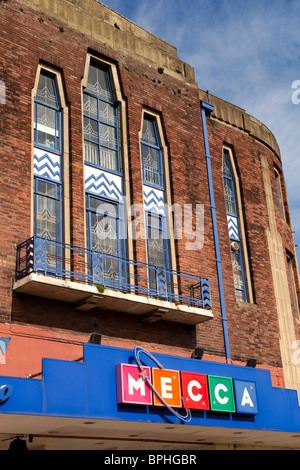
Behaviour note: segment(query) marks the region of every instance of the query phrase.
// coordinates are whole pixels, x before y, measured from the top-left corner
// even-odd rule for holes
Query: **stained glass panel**
[[[228,158],[227,153],[224,153],[223,164],[223,175],[228,177],[230,178],[232,177],[230,167]]]
[[[98,119],[98,103],[97,99],[89,95],[84,94],[83,97],[83,110],[84,114],[95,119]]]
[[[119,171],[119,153],[118,130],[118,109],[113,103],[113,97],[110,85],[108,70],[95,63],[91,63],[90,66],[87,86],[84,90],[83,95],[83,112],[84,116],[85,160],[90,163],[112,171]]]
[[[59,238],[60,224],[60,204],[57,185],[38,180],[37,181],[37,190],[35,202],[35,235],[43,239],[55,241],[56,242]],[[45,254],[47,258],[47,268],[56,268],[60,262],[58,247],[55,244],[47,243],[47,251]]]
[[[158,146],[158,144],[154,127],[153,122],[151,119],[145,118],[143,123],[142,140],[147,143],[154,146]]]
[[[118,205],[93,197],[88,197],[87,202],[89,206],[89,213],[87,230],[90,237],[90,248],[102,255],[99,257],[93,257],[93,271],[102,271],[105,281],[121,281],[120,277],[122,274],[122,264],[120,260],[122,256],[122,250],[119,238],[120,228],[120,221],[118,213]]]
[[[58,103],[55,90],[55,85],[54,78],[51,76],[42,71],[40,74],[37,93],[36,98],[38,101],[47,105],[56,108],[58,108]]]
[[[226,203],[227,213],[234,215],[238,215],[236,213],[236,207],[234,195],[233,184],[232,180],[230,180],[226,178],[224,178],[224,183],[225,197]]]
[[[108,124],[112,126],[116,126],[117,124],[117,112],[115,107],[105,102],[101,101],[99,101],[99,120],[104,123]]]
[[[153,148],[142,145],[143,162],[143,166],[144,182],[146,182],[157,185],[161,185],[160,162],[160,155],[159,151]]]
[[[108,75],[107,71],[95,64],[91,63],[89,70],[88,81],[86,91],[95,96],[103,100],[112,102],[113,100],[110,88]]]
[[[35,143],[52,149],[58,152],[60,151],[60,116],[59,105],[56,93],[55,80],[53,77],[41,71],[36,97],[35,112]]]

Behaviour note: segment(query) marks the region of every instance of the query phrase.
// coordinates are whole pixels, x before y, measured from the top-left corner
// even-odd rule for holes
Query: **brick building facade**
[[[294,354],[299,336],[299,278],[280,151],[274,137],[264,125],[241,109],[199,89],[192,67],[178,59],[176,49],[96,1],[0,0],[0,79],[3,91],[0,103],[1,154],[0,229],[0,332],[2,348],[1,376],[26,378],[40,375],[43,357],[76,362],[82,355],[82,344],[87,343],[92,332],[101,334],[101,345],[131,350],[138,345],[153,353],[189,358],[196,347],[203,348],[205,361],[244,366],[251,357],[257,361],[257,368],[271,371],[272,386],[297,390],[300,382]],[[115,229],[116,236],[107,235],[108,242],[99,237],[99,230]],[[100,253],[106,249],[108,254],[104,261]],[[145,237],[151,229],[158,235]],[[158,262],[155,269],[150,266],[154,258]],[[24,429],[10,434],[28,434]]]

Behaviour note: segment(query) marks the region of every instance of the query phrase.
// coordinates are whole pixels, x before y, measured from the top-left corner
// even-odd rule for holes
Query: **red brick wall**
[[[224,346],[207,176],[199,98],[197,88],[144,65],[134,58],[108,49],[106,45],[93,42],[79,32],[60,28],[60,24],[11,0],[0,4],[1,57],[0,78],[6,85],[6,104],[0,108],[0,157],[1,161],[0,172],[1,183],[0,198],[1,223],[0,232],[0,321],[46,329],[53,332],[64,331],[82,335],[95,331],[103,333],[104,343],[132,347],[139,343],[150,349],[188,356],[197,344],[203,346],[208,354],[224,358]],[[69,304],[13,294],[12,285],[15,269],[16,245],[31,236],[31,136],[32,90],[38,65],[42,61],[62,73],[69,113],[70,175],[71,199],[71,244],[84,246],[83,154],[82,141],[81,81],[88,51],[117,63],[122,92],[127,106],[128,150],[132,203],[143,203],[139,136],[143,109],[149,109],[160,114],[169,157],[172,204],[205,204],[205,246],[198,252],[186,251],[185,245],[189,240],[183,239],[176,242],[177,269],[194,275],[208,277],[211,283],[214,320],[197,327],[161,322],[150,325],[142,324],[133,316],[98,310],[78,312]],[[212,160],[212,164],[231,352],[233,360],[244,362],[250,357],[254,357],[264,366],[281,367],[277,317],[266,234],[268,223],[260,160],[261,153],[267,157],[271,168],[274,155],[265,145],[256,141],[249,135],[219,121],[208,119],[208,131]],[[236,157],[236,165],[240,180],[251,275],[255,301],[254,305],[237,303],[235,299],[222,176],[222,144],[230,145]],[[290,231],[277,214],[278,222],[286,248],[293,250]],[[145,242],[137,240],[135,254],[138,260],[145,260]]]

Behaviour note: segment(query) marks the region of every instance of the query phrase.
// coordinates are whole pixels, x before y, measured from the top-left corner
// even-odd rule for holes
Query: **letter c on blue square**
[[[255,382],[243,381],[238,380],[234,380],[235,395],[236,401],[236,409],[237,413],[252,414],[258,414],[258,408],[257,397],[256,386]]]

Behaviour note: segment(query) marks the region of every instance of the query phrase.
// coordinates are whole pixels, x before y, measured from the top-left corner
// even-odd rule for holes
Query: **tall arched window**
[[[245,268],[245,249],[243,245],[243,241],[241,235],[241,231],[244,231],[243,226],[243,222],[241,219],[241,210],[238,206],[237,190],[239,191],[237,178],[233,169],[233,161],[229,149],[224,149],[223,154],[223,176],[225,196],[230,245],[233,271],[234,283],[237,300],[247,302],[248,298],[246,277]]]
[[[158,295],[162,298],[167,298],[170,287],[170,264],[169,255],[168,224],[165,204],[166,198],[165,194],[164,169],[162,150],[158,134],[156,118],[149,114],[144,114],[141,140],[141,147],[143,178],[144,206],[145,212],[148,264],[149,266],[149,282],[151,291],[154,295]]]
[[[85,183],[87,217],[86,221],[87,235],[87,244],[91,254],[89,259],[91,281],[112,288],[120,288],[126,283],[127,267],[124,261],[126,254],[124,214],[124,201],[123,176],[120,159],[119,126],[119,104],[115,98],[113,77],[111,66],[90,57],[87,77],[83,87],[83,116]]]
[[[36,263],[43,270],[57,274],[61,267],[62,259],[61,255],[62,245],[61,247],[63,229],[62,216],[63,211],[62,204],[62,153],[63,149],[62,126],[62,104],[58,89],[57,74],[41,67],[38,73],[38,82],[34,102],[34,232],[36,243],[35,249]]]

